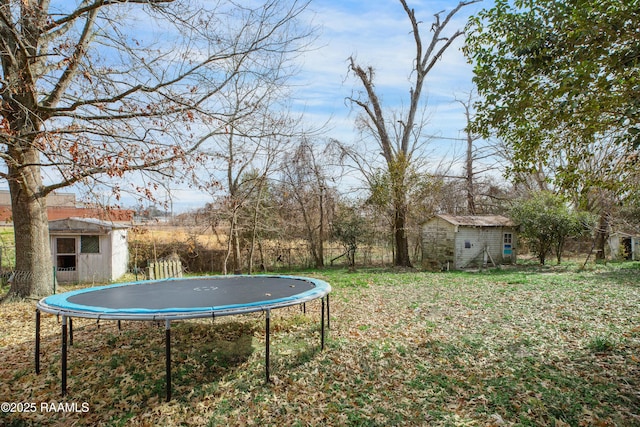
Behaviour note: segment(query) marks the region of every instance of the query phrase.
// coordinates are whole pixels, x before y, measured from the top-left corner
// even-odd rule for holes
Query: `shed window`
[[[56,248],[58,254],[76,254],[76,242],[75,238],[56,238]]]
[[[75,255],[57,255],[57,271],[76,271],[76,259]]]
[[[56,238],[56,250],[57,254],[56,261],[56,266],[58,271],[76,271],[76,238]]]
[[[99,236],[93,235],[82,235],[81,238],[81,253],[100,253]]]
[[[465,248],[471,248],[471,241],[469,240],[465,240],[464,245]]]

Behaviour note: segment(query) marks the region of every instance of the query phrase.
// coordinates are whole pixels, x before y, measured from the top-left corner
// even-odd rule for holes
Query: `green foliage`
[[[350,266],[355,266],[355,255],[359,244],[367,240],[369,234],[366,220],[359,212],[357,206],[339,205],[332,224],[332,236],[336,239],[343,245],[347,254]]]
[[[379,209],[384,210],[390,206],[392,198],[391,195],[391,179],[389,174],[383,170],[378,170],[373,173],[369,179],[369,188],[370,194],[368,200],[369,203]]]
[[[599,352],[600,353],[604,352],[608,352],[612,350],[616,347],[616,343],[611,337],[602,335],[597,335],[590,340],[588,344],[588,348],[595,352]]]
[[[541,192],[528,199],[522,200],[515,204],[511,211],[511,216],[521,227],[521,236],[527,240],[532,250],[538,257],[541,264],[545,264],[546,257],[553,249],[556,253],[558,265],[561,261],[562,251],[567,237],[576,237],[588,231],[591,227],[593,220],[588,214],[571,210],[561,197],[548,192]]]
[[[640,142],[640,73],[637,29],[640,25],[639,1],[599,0],[572,0],[559,2],[552,0],[510,2],[498,0],[491,9],[483,10],[469,21],[465,53],[474,64],[475,82],[482,99],[477,106],[477,118],[474,126],[486,136],[494,133],[510,145],[515,157],[512,172],[526,172],[543,165],[554,166],[554,178],[564,187],[574,188],[587,179],[592,185],[631,186],[625,180],[609,179],[583,173],[586,163],[598,153],[606,153],[595,165],[604,172],[632,173],[637,162],[637,152]],[[600,147],[594,151],[594,145],[604,144],[615,147],[613,151]],[[615,151],[617,156],[607,156]]]

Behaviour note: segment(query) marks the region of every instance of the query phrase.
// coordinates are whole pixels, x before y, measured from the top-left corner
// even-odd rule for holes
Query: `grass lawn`
[[[324,352],[319,351],[319,301],[308,305],[306,316],[297,308],[272,311],[271,384],[264,383],[264,318],[261,314],[177,323],[172,327],[173,401],[164,402],[164,328],[147,322],[124,322],[120,332],[114,322],[74,319],[74,344],[69,353],[68,397],[60,398],[60,350],[59,324],[54,316],[43,314],[41,375],[33,373],[34,302],[0,305],[0,402],[36,403],[34,413],[0,413],[0,426],[40,425],[49,426],[91,425],[138,426],[268,425],[279,426],[353,425],[364,426],[416,425],[453,426],[519,425],[582,426],[640,426],[640,262],[579,269],[575,266],[531,267],[475,273],[437,273],[366,270],[350,273],[340,269],[305,273],[331,282],[331,329]],[[75,404],[79,412],[46,411],[60,401]]]

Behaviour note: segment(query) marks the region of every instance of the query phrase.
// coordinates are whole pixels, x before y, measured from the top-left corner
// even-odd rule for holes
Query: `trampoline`
[[[166,394],[167,401],[171,400],[171,322],[185,319],[210,318],[256,312],[265,312],[265,371],[267,383],[270,377],[269,345],[270,310],[306,303],[321,298],[321,349],[324,349],[325,331],[325,311],[327,318],[327,328],[329,328],[329,295],[331,288],[329,284],[317,279],[292,276],[239,276],[214,276],[143,281],[81,289],[43,298],[36,305],[36,321],[35,363],[36,373],[40,374],[40,322],[41,312],[61,316],[61,346],[62,396],[66,396],[67,380],[67,359],[68,345],[73,345],[73,317],[112,320],[124,320],[165,322]]]

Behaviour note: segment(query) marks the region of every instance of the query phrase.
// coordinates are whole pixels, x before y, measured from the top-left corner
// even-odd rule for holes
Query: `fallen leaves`
[[[238,425],[401,425],[504,426],[520,424],[545,425],[640,425],[640,283],[625,273],[619,282],[611,271],[603,278],[601,272],[583,273],[578,281],[570,271],[551,274],[492,273],[476,274],[446,273],[364,273],[357,275],[327,271],[322,277],[332,283],[331,328],[324,353],[319,351],[319,305],[310,303],[304,316],[297,307],[272,311],[271,360],[271,383],[264,383],[264,321],[257,315],[177,323],[172,330],[173,401],[164,402],[164,329],[148,322],[125,322],[121,331],[107,321],[99,329],[93,320],[74,319],[75,341],[69,352],[69,396],[60,399],[60,325],[55,317],[42,315],[42,374],[33,373],[33,303],[0,305],[0,401],[15,401],[89,403],[89,413],[0,413],[0,424],[23,421],[45,426],[90,425],[165,426]],[[605,344],[597,344],[596,337],[607,337]]]

